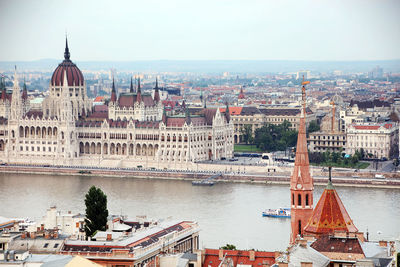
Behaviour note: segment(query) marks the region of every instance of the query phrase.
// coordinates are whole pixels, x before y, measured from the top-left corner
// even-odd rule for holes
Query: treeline
[[[272,152],[273,151],[281,151],[285,150],[289,147],[294,147],[297,142],[297,131],[290,129],[292,123],[285,121],[281,124],[277,125],[271,124],[267,124],[260,128],[255,131],[254,143],[255,143],[257,147],[264,151]]]
[[[297,138],[298,132],[290,128],[291,126],[291,122],[285,120],[282,124],[274,125],[276,124],[265,124],[262,128],[256,129],[254,137],[252,133],[251,125],[245,125],[241,130],[243,141],[247,144],[254,144],[263,151],[271,152],[278,151],[283,151],[290,147],[295,147],[297,143]],[[320,130],[319,124],[315,121],[311,121],[307,129],[308,133],[314,132]]]

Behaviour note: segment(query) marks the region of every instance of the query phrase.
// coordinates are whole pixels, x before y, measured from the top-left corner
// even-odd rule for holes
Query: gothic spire
[[[154,100],[155,102],[159,102],[160,100],[159,90],[158,85],[158,79],[156,76],[156,83],[155,87]]]
[[[24,79],[23,90],[22,97],[25,101],[27,98],[27,89],[26,85],[25,78]]]
[[[133,82],[132,77],[131,75],[130,88],[130,93],[133,93]]]
[[[70,54],[68,46],[67,36],[66,38],[66,43],[64,55],[65,60],[70,60]]]
[[[140,102],[142,101],[141,96],[141,92],[140,81],[140,77],[138,77],[138,81],[137,96],[137,102],[141,103]]]
[[[230,119],[230,113],[229,108],[228,101],[226,101],[226,106],[225,117],[227,122],[229,123]]]
[[[111,97],[110,101],[112,102],[116,102],[116,94],[115,85],[114,78],[113,76],[112,88]]]

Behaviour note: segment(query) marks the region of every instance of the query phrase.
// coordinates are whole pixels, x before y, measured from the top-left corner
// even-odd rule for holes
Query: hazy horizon
[[[170,0],[129,1],[121,0],[116,1],[40,0],[36,1],[10,0],[1,0],[0,7],[2,11],[0,34],[3,38],[0,47],[0,61],[28,61],[44,59],[62,59],[65,43],[65,32],[67,31],[72,61],[141,61],[164,60],[243,60],[350,61],[394,60],[400,59],[400,0],[358,0],[350,1],[310,0],[294,1],[252,0],[248,1],[228,0],[214,1],[210,0],[200,1]]]

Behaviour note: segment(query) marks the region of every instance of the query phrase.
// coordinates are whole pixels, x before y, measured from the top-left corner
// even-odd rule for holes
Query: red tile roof
[[[244,107],[229,107],[229,111],[230,115],[240,115],[243,108]],[[225,112],[226,108],[220,108],[220,112],[223,113]]]
[[[312,214],[304,230],[305,233],[318,235],[325,234],[333,233],[336,231],[342,231],[352,233],[357,233],[358,231],[352,220],[346,210],[340,198],[330,181],[327,187],[323,192],[317,204],[314,209]]]
[[[268,264],[270,266],[275,263],[275,252],[258,251],[236,250],[222,250],[222,258],[226,253],[225,261],[228,260],[233,262],[233,266],[237,266],[238,264],[243,265],[250,265],[254,267],[257,267]],[[213,267],[217,267],[221,264],[220,255],[220,250],[216,249],[205,249],[203,267],[207,267],[209,266]],[[254,260],[250,260],[250,253],[254,251]]]

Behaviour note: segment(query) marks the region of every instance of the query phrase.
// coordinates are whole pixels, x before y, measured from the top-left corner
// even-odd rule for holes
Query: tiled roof
[[[352,106],[357,105],[359,109],[364,109],[378,107],[390,107],[390,103],[388,102],[377,99],[375,99],[371,101],[365,101],[351,100],[350,105],[350,107],[354,107]]]
[[[230,115],[240,115],[243,108],[244,107],[229,107],[229,111]],[[220,112],[223,113],[225,113],[226,108],[220,108]]]
[[[225,261],[228,259],[233,261],[233,266],[241,265],[260,266],[268,264],[270,266],[275,263],[275,252],[258,251],[236,250],[222,250],[222,256],[226,255]],[[203,267],[209,267],[207,266],[215,267],[219,266],[221,262],[220,258],[219,249],[205,249],[204,256]],[[254,260],[250,260],[250,253],[254,253]]]
[[[381,127],[383,126],[384,128],[389,129],[393,127],[393,124],[389,123],[385,123],[387,124],[379,125],[353,125],[354,128],[358,130],[377,130]]]
[[[320,252],[341,253],[362,254],[364,255],[361,245],[357,237],[353,237],[349,238],[343,237],[336,237],[328,235],[321,236],[315,241],[311,245],[311,247]]]
[[[312,214],[304,230],[305,233],[315,234],[319,235],[324,234],[334,233],[336,231],[342,231],[352,233],[357,233],[358,231],[349,215],[346,210],[340,198],[330,181],[328,185],[323,192],[317,204],[314,209]]]
[[[261,112],[268,116],[284,116],[282,115],[289,116],[295,116],[299,114],[300,114],[301,110],[300,108],[268,108],[264,109],[260,109]],[[307,114],[311,114],[313,113],[310,108],[306,108],[306,112]]]

